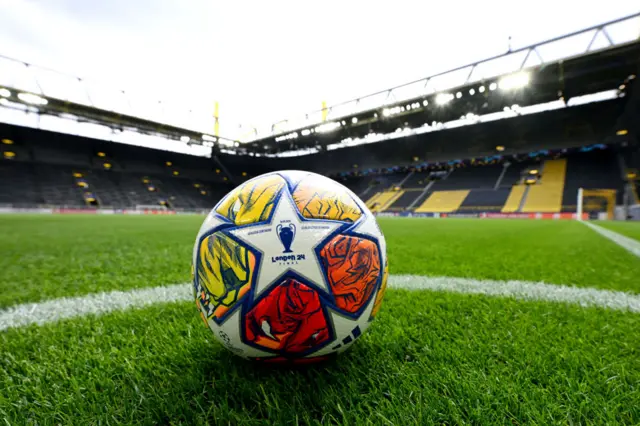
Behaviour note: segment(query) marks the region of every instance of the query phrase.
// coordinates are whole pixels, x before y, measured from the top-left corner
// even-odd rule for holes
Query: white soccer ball
[[[270,362],[291,362],[301,363],[325,359],[348,348],[367,329],[379,310],[386,288],[388,269],[385,240],[373,215],[362,201],[347,188],[328,178],[314,173],[295,171],[282,171],[259,176],[240,185],[224,197],[207,216],[197,236],[193,254],[193,280],[196,304],[204,321],[226,348],[245,358]]]

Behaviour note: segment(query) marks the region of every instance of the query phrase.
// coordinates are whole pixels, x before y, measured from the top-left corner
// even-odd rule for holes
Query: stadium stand
[[[395,199],[395,201],[385,210],[390,211],[402,211],[410,207],[416,198],[419,197],[422,192],[422,189],[407,189],[403,191],[402,195]]]
[[[529,186],[525,196],[526,200],[521,210],[523,212],[548,212],[553,213],[560,212],[562,207],[562,199],[566,170],[566,159],[559,159],[555,160],[548,160],[543,163],[542,174],[539,183]]]
[[[103,207],[122,209],[142,206],[183,210],[196,210],[209,209],[233,187],[210,159],[172,153],[127,145],[110,144],[85,138],[2,125],[0,130],[11,134],[13,139],[9,148],[4,147],[0,167],[0,203],[4,205],[21,206],[50,206],[74,208]],[[6,152],[13,153],[7,157]]]
[[[505,213],[509,213],[518,212],[522,204],[525,193],[527,186],[523,184],[517,184],[513,185],[503,206],[501,212]]]
[[[617,157],[611,150],[599,150],[590,152],[580,153],[568,157],[567,162],[566,178],[562,198],[562,207],[563,211],[575,211],[577,196],[579,188],[590,189],[613,189],[617,191],[618,203],[622,203],[623,185],[622,174]]]
[[[415,209],[415,212],[453,212],[457,211],[469,193],[469,190],[457,190],[453,191],[434,191],[419,207]]]
[[[411,188],[415,189],[418,188],[422,189],[428,184],[429,180],[429,175],[430,171],[415,171],[410,173],[406,180],[403,182],[402,187],[407,189]]]
[[[216,158],[203,158],[10,126],[0,125],[0,133],[9,133],[16,143],[2,147],[4,154],[0,161],[0,171],[2,175],[0,203],[18,206],[23,205],[82,207],[109,207],[120,209],[150,206],[180,210],[208,210],[234,186],[253,175],[280,169],[305,169],[326,175],[334,166],[318,160],[333,158],[320,154],[305,158],[303,168],[299,159],[220,155]],[[564,145],[554,150],[520,151],[509,154],[470,158],[457,158],[442,153],[434,160],[420,164],[404,150],[414,145],[416,141],[382,143],[376,149],[399,161],[396,166],[367,170],[367,163],[333,177],[350,188],[376,213],[412,211],[416,213],[545,212],[576,211],[577,189],[616,189],[620,203],[625,183],[623,177],[630,167],[624,164],[616,145],[585,145],[581,148],[572,146],[576,141],[569,138]],[[342,150],[345,158],[359,154],[363,148],[356,147]],[[395,146],[397,154],[387,150],[389,146]],[[403,163],[402,157],[413,159]]]
[[[25,205],[37,205],[45,203],[43,197],[36,184],[37,179],[31,164],[4,160],[0,160],[0,203],[5,204],[13,204],[18,206]]]
[[[445,190],[478,189],[490,189],[494,188],[503,169],[502,164],[491,164],[493,165],[475,166],[453,169],[449,175],[444,179],[436,182],[433,189],[439,191]]]
[[[510,193],[510,190],[506,188],[499,188],[497,189],[476,189],[470,190],[468,194],[458,209],[459,212],[476,212],[480,211],[485,212],[500,212],[506,204],[506,202]]]
[[[501,187],[509,188],[513,185],[521,183],[523,176],[526,175],[529,170],[540,170],[541,165],[539,161],[524,160],[519,162],[505,162],[506,166],[499,185]]]
[[[385,211],[389,207],[399,198],[403,195],[404,191],[400,190],[392,190],[390,191],[385,191],[377,193],[369,199],[366,203],[367,207],[374,213]]]

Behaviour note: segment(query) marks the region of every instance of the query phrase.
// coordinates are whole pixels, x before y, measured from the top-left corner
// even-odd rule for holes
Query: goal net
[[[613,220],[614,216],[616,201],[616,190],[608,189],[587,189],[579,188],[578,193],[576,216],[578,220],[590,219],[593,218]]]

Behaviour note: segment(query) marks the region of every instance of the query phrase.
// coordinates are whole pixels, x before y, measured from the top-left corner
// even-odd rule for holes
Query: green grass
[[[640,222],[597,222],[598,225],[638,241],[640,241]]]
[[[116,289],[120,290],[185,282],[189,280],[191,250],[203,216],[3,216],[0,220],[0,235],[4,236],[0,254],[0,307],[15,304]],[[379,220],[387,238],[390,273],[464,277],[501,280],[513,279],[614,289],[640,292],[640,263],[637,258],[583,225],[575,222],[541,221],[383,219]]]
[[[0,251],[0,307],[14,304],[116,289],[123,290],[139,287],[156,286],[188,281],[191,253],[196,234],[202,221],[203,216],[77,216],[0,216],[0,231],[3,241]]]
[[[584,424],[640,424],[640,315],[559,304],[441,293],[389,290],[381,311],[370,331],[334,363],[297,369],[267,368],[238,359],[214,341],[191,303],[177,303],[0,332],[0,418],[8,424],[172,424],[391,424],[395,425],[434,424]],[[0,216],[0,271],[0,308],[27,302],[115,289],[127,289],[188,281],[192,245],[203,216]],[[580,223],[560,221],[432,220],[380,219],[387,241],[391,273],[495,279],[515,279],[640,292],[640,263],[637,258]]]
[[[407,274],[434,275],[504,280],[513,279],[532,281],[542,281],[553,284],[565,284],[640,292],[640,263],[636,257],[582,224],[572,221],[486,220],[468,219],[442,219],[426,220],[417,218],[411,219],[381,218],[380,223],[387,239],[391,274]]]
[[[0,334],[0,414],[11,424],[231,424],[246,425],[269,424],[503,424],[639,424],[640,416],[640,348],[638,344],[640,316],[610,311],[500,299],[426,292],[391,291],[372,329],[334,363],[292,370],[260,367],[235,357],[213,341],[191,303],[155,307]]]

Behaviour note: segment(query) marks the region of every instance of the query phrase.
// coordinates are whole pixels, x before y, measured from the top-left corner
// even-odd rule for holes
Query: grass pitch
[[[640,222],[602,222],[601,226],[630,238],[640,241]]]
[[[381,311],[370,331],[336,362],[293,370],[263,368],[235,358],[212,339],[191,303],[175,303],[0,332],[0,416],[9,424],[471,424],[640,424],[640,315],[557,304],[434,292],[389,290]],[[0,232],[4,239],[0,252],[0,307],[98,291],[162,285],[188,281],[192,243],[203,217],[144,217],[4,216],[0,218]],[[640,292],[640,260],[581,224],[557,221],[431,220],[393,218],[380,221],[387,240],[391,273],[456,276],[483,279],[513,279]]]

